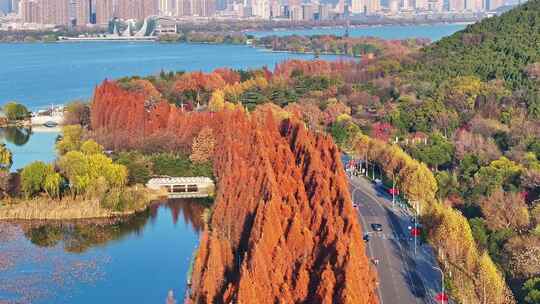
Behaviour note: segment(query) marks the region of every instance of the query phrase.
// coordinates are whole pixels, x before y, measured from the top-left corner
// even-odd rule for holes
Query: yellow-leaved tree
[[[7,148],[5,144],[0,144],[0,171],[7,171],[11,168],[12,162],[12,155],[11,151]]]
[[[410,160],[399,172],[402,190],[410,201],[417,201],[422,203],[422,204],[434,201],[437,190],[437,182],[433,174],[425,164],[412,160]]]
[[[80,149],[81,145],[81,140],[83,133],[83,128],[79,125],[67,125],[62,128],[62,139],[56,143],[56,149],[60,155],[63,155],[70,151],[76,151]]]
[[[213,112],[218,112],[225,108],[225,96],[223,90],[219,89],[213,92],[209,101],[209,110]]]
[[[487,252],[484,252],[479,259],[477,275],[478,279],[477,289],[477,293],[483,303],[507,303],[508,290],[503,280],[501,280],[502,276],[489,256]]]
[[[195,163],[202,163],[206,162],[210,160],[214,152],[215,142],[216,140],[213,131],[210,127],[204,127],[194,139],[192,146],[192,152],[190,156],[190,160]]]

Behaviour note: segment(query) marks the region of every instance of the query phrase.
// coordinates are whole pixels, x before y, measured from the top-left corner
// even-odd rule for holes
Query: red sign
[[[411,229],[411,235],[415,237],[418,237],[420,234],[420,229],[418,228],[415,228]]]
[[[445,293],[440,293],[434,298],[439,302],[444,303],[448,303],[449,298],[448,297]]]
[[[390,188],[388,192],[392,195],[399,195],[399,189],[395,188]]]

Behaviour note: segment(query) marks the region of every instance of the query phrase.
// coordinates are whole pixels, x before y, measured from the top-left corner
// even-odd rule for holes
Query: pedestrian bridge
[[[149,189],[165,191],[167,192],[169,198],[200,198],[212,196],[214,193],[215,186],[213,180],[207,177],[156,177],[149,180],[146,185]]]

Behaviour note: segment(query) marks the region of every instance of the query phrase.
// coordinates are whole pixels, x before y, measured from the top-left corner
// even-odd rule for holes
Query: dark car
[[[369,234],[365,234],[363,237],[363,239],[366,243],[367,242],[370,240]]]
[[[374,231],[378,231],[378,232],[382,231],[382,225],[377,223],[373,223],[375,224],[371,224],[371,226]]]
[[[43,126],[50,128],[57,127],[58,125],[59,124],[53,121],[48,121],[44,123]]]

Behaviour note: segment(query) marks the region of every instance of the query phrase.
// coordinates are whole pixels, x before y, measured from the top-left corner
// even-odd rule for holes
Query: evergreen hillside
[[[481,22],[469,26],[465,29],[441,40],[424,49],[422,59],[414,67],[420,79],[434,81],[438,83],[457,76],[476,76],[482,80],[487,81],[494,79],[505,79],[507,88],[514,90],[525,87],[530,88],[533,84],[525,71],[526,66],[540,61],[540,0],[533,0],[499,16],[486,19]]]

